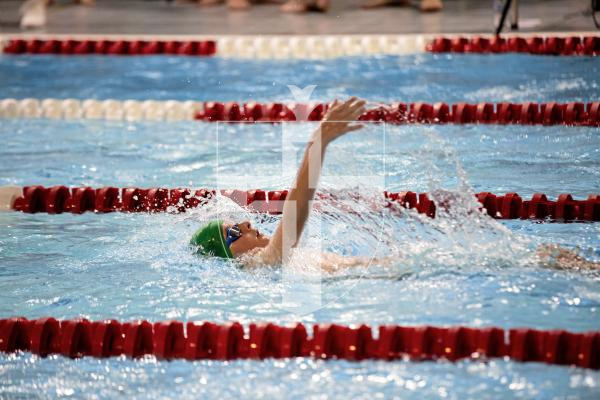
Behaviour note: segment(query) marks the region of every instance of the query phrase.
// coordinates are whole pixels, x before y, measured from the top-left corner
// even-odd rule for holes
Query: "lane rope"
[[[178,101],[174,100],[162,101],[149,100],[143,101],[106,99],[108,100],[46,99],[41,100],[30,98],[17,100],[9,98],[0,100],[0,118],[98,119],[136,121],[140,120],[163,121],[197,120],[207,122],[231,121],[236,122],[271,122],[320,121],[330,105],[325,103],[254,103]],[[556,102],[538,103],[533,102],[517,103],[494,103],[484,102],[476,104],[464,103],[449,104],[442,102],[432,104],[423,102],[382,104],[371,108],[359,118],[363,121],[382,122],[393,124],[474,124],[564,125],[569,126],[600,126],[600,101],[586,103],[580,102],[560,103]]]
[[[597,56],[600,52],[600,38],[596,32],[575,32],[553,33],[508,34],[498,37],[491,35],[447,35],[443,37],[428,34],[398,35],[302,35],[220,36],[208,38],[193,36],[170,36],[88,35],[5,35],[0,42],[0,46],[5,54],[15,55],[22,54],[101,55],[120,56],[137,55],[206,56],[214,56],[259,59],[320,59],[350,56],[395,55],[421,53],[426,51],[437,53],[467,53],[490,54],[510,52],[560,56]]]
[[[569,56],[581,55],[590,56],[595,56],[600,55],[600,36],[579,36],[559,37],[551,36],[543,37],[539,36],[523,37],[487,37],[473,36],[471,37],[457,37],[453,38],[441,37],[435,39],[427,45],[426,50],[435,53],[472,53],[483,54],[506,53],[526,53],[536,55]]]
[[[240,323],[184,322],[170,320],[153,323],[143,320],[122,323],[116,320],[92,321],[83,318],[59,321],[50,317],[33,320],[18,317],[0,320],[0,351],[10,353],[21,350],[45,357],[54,353],[73,358],[88,356],[101,358],[125,355],[132,358],[153,355],[159,359],[218,360],[311,357],[318,359],[341,359],[355,361],[370,359],[390,361],[408,358],[412,360],[433,360],[442,359],[453,361],[467,358],[483,360],[506,357],[517,362],[540,362],[594,369],[600,368],[600,332],[574,333],[562,330],[540,330],[525,328],[505,330],[494,327],[487,328],[383,325],[378,327],[378,336],[374,337],[372,328],[364,324],[354,327],[331,324],[314,324],[312,335],[308,334],[306,327],[299,323],[292,326],[281,326],[270,323],[252,323],[247,330]]]
[[[39,186],[11,187],[0,187],[0,202],[5,204],[4,208],[27,213],[45,212],[51,214],[67,212],[78,214],[89,212],[103,213],[112,212],[170,212],[177,213],[202,206],[215,197],[216,191],[208,189],[128,188],[104,187],[100,188],[55,186],[46,188]],[[560,194],[555,201],[549,200],[545,194],[535,193],[530,200],[525,200],[515,192],[498,195],[487,192],[474,194],[485,212],[490,216],[497,219],[546,219],[556,221],[600,221],[600,194],[590,194],[586,200],[575,200],[571,194]],[[250,211],[260,213],[281,214],[288,190],[265,191],[260,189],[248,190],[239,190],[221,190],[221,194]],[[410,209],[434,218],[438,207],[449,207],[441,202],[437,205],[427,193],[410,192],[383,193],[388,207],[397,206]],[[335,204],[340,197],[335,193],[317,193],[318,198]]]
[[[191,41],[183,41],[172,40],[168,41],[156,40],[149,41],[141,40],[77,40],[33,39],[12,39],[7,41],[3,48],[3,53],[12,55],[25,54],[49,54],[72,55],[155,55],[159,54],[170,55],[203,56],[213,56],[216,52],[216,44],[215,40]]]

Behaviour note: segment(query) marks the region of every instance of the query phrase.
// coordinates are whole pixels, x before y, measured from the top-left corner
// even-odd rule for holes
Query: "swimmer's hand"
[[[323,118],[319,129],[316,130],[314,134],[316,139],[320,138],[323,146],[325,146],[344,134],[361,129],[364,125],[355,123],[360,115],[366,112],[365,106],[366,102],[356,97],[352,97],[344,102],[341,102],[336,99],[331,105]]]

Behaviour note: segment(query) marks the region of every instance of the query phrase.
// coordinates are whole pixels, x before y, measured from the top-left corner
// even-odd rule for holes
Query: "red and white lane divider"
[[[243,103],[231,102],[159,101],[114,100],[38,99],[27,98],[22,100],[12,99],[0,99],[0,118],[98,119],[135,121],[140,120],[166,121],[195,120],[210,122],[228,121],[235,122],[271,122],[320,121],[330,105],[315,103]],[[585,126],[600,126],[600,102],[542,103],[529,102],[523,103],[462,103],[450,104],[439,102],[434,104],[417,102],[384,104],[371,108],[359,118],[363,121],[382,122],[393,124],[422,123],[453,124],[507,124]]]
[[[453,38],[443,37],[436,38],[427,45],[427,51],[435,53],[476,53],[480,54],[503,53],[525,53],[537,55],[571,56],[576,55],[596,56],[600,54],[600,36],[596,36],[543,37],[539,36],[523,37],[482,37],[478,36],[472,37],[457,37]]]
[[[584,55],[594,56],[600,54],[600,36],[595,32],[570,32],[566,33],[537,33],[513,35],[509,34],[499,37],[491,35],[450,35],[443,37],[425,34],[401,35],[302,35],[220,36],[214,37],[180,36],[76,35],[6,35],[0,42],[0,48],[6,54],[110,55],[116,56],[141,55],[217,56],[242,58],[301,59],[319,59],[349,56],[394,55],[430,52],[478,53],[485,54],[513,52],[565,56]]]
[[[600,368],[600,332],[574,333],[562,330],[547,331],[525,328],[505,330],[498,328],[442,327],[426,326],[418,327],[387,325],[378,327],[378,336],[374,339],[372,327],[365,325],[351,327],[334,324],[313,325],[313,334],[309,336],[305,325],[281,326],[269,323],[250,324],[247,330],[238,323],[217,324],[209,322],[191,322],[167,321],[152,323],[142,320],[123,323],[113,320],[91,322],[85,319],[59,321],[53,318],[30,320],[23,318],[0,319],[0,351],[9,353],[21,350],[43,356],[58,354],[73,358],[87,356],[103,358],[123,355],[134,358],[154,354],[158,359],[217,360],[311,357],[318,359],[342,359],[356,361],[371,359],[391,361],[407,358],[414,360],[432,360],[443,359],[451,361],[468,358],[485,360],[492,358],[507,357],[516,362],[544,362],[549,364],[568,365],[594,369]]]
[[[92,212],[100,213],[113,212],[181,212],[204,205],[215,196],[215,191],[206,189],[128,188],[105,187],[95,189],[88,187],[69,188],[65,186],[57,186],[46,188],[42,186],[27,186],[22,188],[18,187],[0,187],[0,210],[13,210],[28,213],[44,212],[52,214],[67,212],[75,213]],[[529,200],[523,200],[517,193],[510,193],[500,196],[487,192],[483,192],[475,195],[487,214],[496,219],[548,219],[558,221],[600,221],[600,195],[591,193],[586,200],[576,200],[569,194],[561,194],[555,201],[549,200],[545,194],[537,193]],[[288,194],[288,190],[266,191],[257,189],[248,191],[236,190],[222,190],[221,194],[231,199],[239,205],[255,212],[277,214],[282,212],[283,204]],[[388,206],[397,205],[409,209],[414,209],[421,213],[435,218],[437,208],[446,206],[434,203],[426,193],[405,192],[393,193],[384,192]],[[334,202],[338,200],[336,193],[318,193],[321,199]]]

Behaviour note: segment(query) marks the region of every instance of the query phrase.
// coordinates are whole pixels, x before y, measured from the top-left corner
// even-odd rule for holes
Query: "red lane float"
[[[582,37],[578,36],[564,37],[531,37],[527,38],[519,37],[512,37],[506,38],[497,36],[492,38],[475,36],[476,37],[459,37],[451,38],[441,37],[433,39],[426,47],[427,52],[440,53],[476,53],[480,54],[503,53],[526,53],[540,55],[569,56],[579,55],[580,56],[595,56],[600,55],[600,36],[588,36]]]
[[[252,323],[247,331],[238,323],[217,324],[209,322],[195,322],[165,321],[153,323],[142,320],[123,323],[113,320],[91,322],[85,319],[57,321],[53,318],[41,318],[33,321],[18,317],[0,320],[0,351],[7,353],[18,351],[28,351],[43,357],[53,354],[74,358],[89,356],[101,358],[124,355],[131,358],[153,355],[159,359],[216,360],[312,357],[319,359],[342,359],[354,361],[373,359],[392,361],[407,358],[414,360],[430,360],[445,359],[451,361],[468,358],[483,359],[506,357],[519,362],[539,362],[595,369],[600,368],[600,332],[573,333],[561,330],[544,331],[526,328],[504,330],[499,328],[445,327],[424,326],[420,327],[388,325],[378,327],[378,336],[374,337],[372,328],[366,325],[351,327],[334,324],[313,325],[313,334],[309,336],[305,325],[281,326],[270,323]]]
[[[64,186],[56,186],[48,188],[41,186],[25,186],[22,191],[23,195],[17,198],[12,206],[14,210],[29,213],[45,212],[54,214],[66,212],[81,213],[88,211],[102,213],[118,211],[125,212],[183,212],[203,205],[212,199],[216,194],[215,190],[203,189],[194,190],[182,188],[178,189],[156,188],[147,189],[106,187],[94,189],[89,187],[68,189]],[[576,200],[569,194],[561,194],[555,201],[549,200],[545,194],[535,193],[530,200],[525,200],[516,193],[511,192],[504,195],[497,195],[487,192],[474,194],[485,212],[491,217],[498,219],[548,219],[556,221],[600,221],[600,194],[590,194],[586,200]],[[256,189],[245,191],[237,190],[222,190],[221,194],[231,199],[237,204],[254,212],[277,214],[281,213],[288,191],[267,191]],[[388,207],[396,205],[409,209],[415,209],[420,213],[435,218],[437,205],[426,193],[409,192],[384,192]],[[327,197],[335,200],[335,193],[329,193]]]
[[[215,40],[192,41],[152,41],[130,40],[65,40],[13,39],[4,47],[3,52],[7,54],[49,54],[72,55],[98,54],[107,55],[151,55],[162,54],[196,56],[213,56],[217,49]]]
[[[474,104],[466,103],[448,104],[440,102],[433,104],[417,102],[415,103],[405,103],[383,104],[369,110],[358,119],[362,121],[383,122],[394,124],[422,123],[486,124],[562,125],[600,126],[600,102],[580,103],[558,103],[554,102],[544,103],[482,103]],[[330,104],[293,104],[288,105],[280,103],[238,103],[204,102],[203,111],[196,112],[194,119],[207,122],[232,121],[237,122],[241,121],[254,122],[258,121],[269,122],[320,121]]]

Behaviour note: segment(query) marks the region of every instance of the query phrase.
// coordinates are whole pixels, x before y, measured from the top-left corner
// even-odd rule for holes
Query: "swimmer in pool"
[[[191,243],[197,246],[200,253],[226,258],[234,258],[247,267],[266,265],[280,265],[291,256],[291,249],[295,247],[305,227],[310,211],[310,203],[313,199],[321,172],[321,167],[328,145],[336,139],[348,133],[361,129],[363,125],[357,123],[358,117],[365,112],[365,101],[353,97],[344,102],[334,101],[324,117],[320,129],[315,130],[308,143],[295,182],[284,203],[282,217],[272,237],[267,237],[261,233],[247,221],[235,224],[221,221],[212,221],[197,231],[192,238]],[[369,259],[358,257],[344,257],[329,253],[324,253],[321,258],[322,268],[330,272],[340,268],[368,264]],[[319,167],[309,169],[309,165],[318,165]]]
[[[272,237],[265,236],[248,221],[237,223],[224,222],[219,220],[211,221],[196,232],[191,239],[191,244],[197,247],[199,253],[225,258],[234,259],[246,267],[253,267],[269,265],[280,265],[290,258],[292,250],[297,244],[306,224],[320,175],[324,157],[329,144],[345,134],[361,129],[364,126],[357,122],[358,117],[365,112],[365,101],[353,97],[343,102],[335,101],[328,110],[322,121],[321,126],[312,135],[306,148],[295,182],[284,203],[282,217]],[[600,263],[591,262],[571,251],[554,245],[545,245],[538,248],[538,257],[543,265],[553,268],[586,269],[600,269]],[[330,253],[323,253],[321,257],[321,266],[324,271],[331,272],[355,266],[368,266],[370,259],[365,257],[346,257]],[[386,264],[394,260],[387,258],[377,260],[378,263]]]

